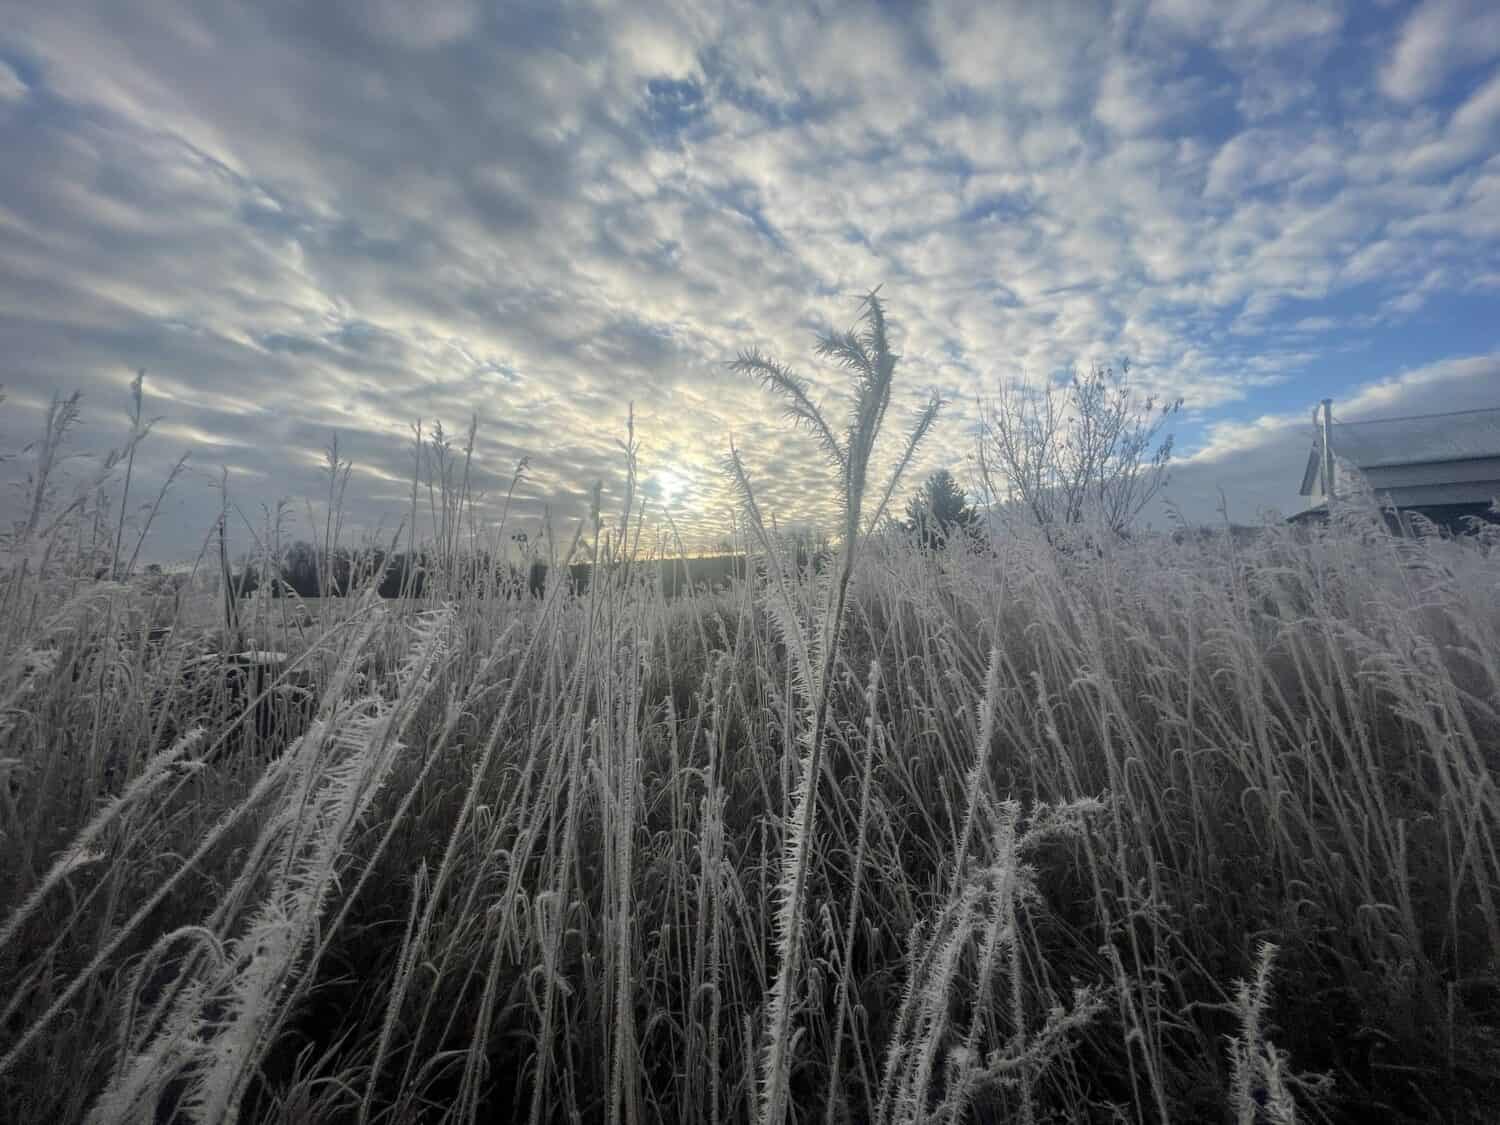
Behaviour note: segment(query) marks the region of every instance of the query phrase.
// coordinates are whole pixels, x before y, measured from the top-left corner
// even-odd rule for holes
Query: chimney
[[[1322,470],[1325,498],[1331,502],[1336,495],[1334,454],[1332,446],[1332,398],[1326,398],[1321,401],[1322,411],[1321,433],[1322,437]]]

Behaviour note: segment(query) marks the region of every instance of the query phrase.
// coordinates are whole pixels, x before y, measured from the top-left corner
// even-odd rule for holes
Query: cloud
[[[1493,152],[1500,133],[1500,74],[1496,74],[1476,91],[1454,111],[1439,135],[1421,145],[1405,158],[1404,165],[1418,176],[1429,178],[1443,174],[1479,155]]]
[[[1006,5],[971,1],[931,6],[927,30],[944,76],[977,91],[1013,98],[1031,108],[1056,108],[1071,102],[1084,87],[1090,64],[1104,54],[1099,29],[1109,24],[1109,8],[1098,0],[1064,5]]]
[[[1336,0],[1248,0],[1235,4],[1223,4],[1208,0],[1154,0],[1150,14],[1162,23],[1196,39],[1206,40],[1225,50],[1260,50],[1302,45],[1331,36],[1341,28],[1344,22],[1343,5]]]
[[[1425,0],[1406,21],[1380,75],[1380,87],[1386,95],[1399,101],[1412,102],[1434,93],[1452,76],[1463,68],[1484,63],[1500,56],[1500,10],[1486,0]]]
[[[11,66],[0,59],[0,104],[19,101],[25,97],[28,91],[28,86]]]
[[[745,0],[596,5],[441,3],[415,19],[403,4],[102,3],[24,8],[0,53],[0,374],[20,433],[55,388],[83,388],[92,444],[119,440],[127,380],[146,367],[149,410],[166,415],[152,464],[165,465],[190,443],[203,473],[172,527],[206,527],[220,502],[206,482],[223,460],[237,468],[230,488],[250,506],[319,492],[316,462],[334,429],[368,489],[351,500],[358,527],[401,519],[415,421],[461,433],[479,417],[475,460],[483,491],[498,499],[523,455],[532,465],[511,511],[524,521],[577,516],[595,479],[618,499],[624,475],[618,444],[632,403],[646,471],[691,542],[722,535],[730,506],[717,467],[732,432],[773,510],[790,519],[831,519],[827,474],[814,442],[782,426],[772,403],[724,369],[739,348],[755,345],[792,363],[835,408],[842,377],[810,354],[815,331],[852,322],[859,294],[883,282],[903,355],[897,415],[937,388],[954,402],[916,473],[963,462],[976,398],[1006,380],[1129,355],[1144,389],[1186,399],[1192,418],[1178,449],[1205,457],[1260,418],[1290,417],[1326,392],[1345,398],[1387,350],[1415,371],[1458,349],[1485,355],[1499,343],[1476,306],[1500,258],[1495,82],[1448,4],[1352,20],[1352,5],[1301,0],[1231,6],[1176,0],[1067,4],[820,5],[773,16]],[[198,533],[170,531],[159,550],[187,550]]]
[[[417,7],[395,0],[368,0],[360,6],[348,5],[349,10],[357,11],[361,6],[368,19],[371,33],[380,40],[400,49],[428,50],[447,45],[464,38],[479,25],[482,9],[477,0],[440,0]]]

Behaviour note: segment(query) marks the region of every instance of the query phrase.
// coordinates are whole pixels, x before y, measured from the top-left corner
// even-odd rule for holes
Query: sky
[[[129,380],[144,368],[147,414],[161,419],[141,450],[135,499],[149,499],[171,461],[192,450],[147,549],[159,559],[190,555],[216,518],[221,474],[247,517],[285,497],[297,513],[323,490],[318,468],[332,433],[354,465],[345,505],[355,530],[394,529],[409,503],[414,422],[461,434],[476,415],[475,481],[493,518],[521,457],[529,460],[511,510],[512,527],[535,528],[546,506],[563,530],[602,479],[607,512],[620,495],[626,418],[632,403],[644,490],[696,546],[724,535],[733,505],[720,468],[732,436],[768,508],[783,522],[828,522],[833,486],[817,446],[726,362],[754,346],[793,366],[834,409],[841,379],[812,354],[817,331],[851,326],[862,294],[880,285],[901,354],[893,420],[936,391],[951,401],[911,480],[944,466],[966,479],[979,400],[1007,381],[1053,379],[1073,366],[1127,359],[1141,392],[1183,400],[1169,500],[1191,522],[1295,512],[1314,405],[1329,396],[1342,420],[1500,406],[1500,5],[1491,0],[1124,0],[1118,3],[623,3],[331,0],[320,3],[41,1],[7,5],[0,46],[0,451],[31,441],[54,392],[83,392],[75,460],[124,437]]]

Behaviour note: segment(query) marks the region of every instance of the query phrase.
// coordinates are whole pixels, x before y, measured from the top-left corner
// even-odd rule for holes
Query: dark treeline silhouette
[[[274,597],[293,595],[303,598],[340,597],[363,587],[378,574],[378,593],[382,598],[423,597],[436,570],[434,558],[425,552],[388,554],[379,550],[352,552],[341,549],[322,559],[313,544],[298,540],[286,550],[280,562],[272,564],[263,559],[247,562],[232,580],[239,595],[255,593],[270,577],[269,594]],[[493,590],[496,597],[541,596],[545,591],[550,567],[542,560],[497,560],[483,554],[454,560],[456,588]],[[744,555],[722,555],[686,560],[666,559],[634,565],[637,574],[660,580],[666,598],[681,596],[690,586],[717,586],[747,574],[747,563]],[[568,566],[569,588],[575,595],[588,592],[592,566],[585,562]]]
[[[357,552],[339,550],[321,559],[313,544],[299,541],[290,546],[279,561],[264,558],[248,561],[234,579],[236,590],[243,595],[257,592],[263,584],[268,584],[271,597],[294,594],[303,598],[344,596],[356,587],[363,586],[373,575],[380,574],[379,595],[388,598],[421,595],[431,569],[428,555],[418,552],[414,557],[403,553],[387,554],[380,550]]]

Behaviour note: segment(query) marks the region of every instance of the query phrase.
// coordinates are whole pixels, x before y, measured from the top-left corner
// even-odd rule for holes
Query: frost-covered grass
[[[595,564],[586,593],[556,582],[537,600],[444,580],[400,604],[357,596],[305,628],[267,613],[252,638],[148,633],[164,612],[137,580],[97,581],[66,552],[15,539],[0,585],[8,628],[0,639],[0,1121],[381,1121],[1098,1121],[1479,1120],[1500,1100],[1500,554],[1493,543],[1394,540],[1357,501],[1327,530],[1067,549],[1016,526],[987,546],[930,554],[854,526],[853,548],[819,571],[795,569],[770,535],[749,545],[769,561],[758,580],[669,599],[655,569],[629,566],[630,510],[585,520],[568,556]],[[216,650],[253,645],[290,654],[280,678],[231,680]]]

